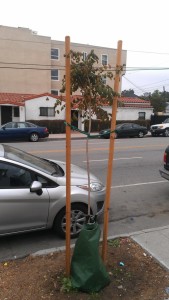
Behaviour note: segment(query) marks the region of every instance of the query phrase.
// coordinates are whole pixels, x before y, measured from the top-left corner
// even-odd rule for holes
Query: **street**
[[[169,182],[164,180],[159,173],[159,169],[162,164],[164,151],[169,142],[168,138],[162,137],[147,137],[141,139],[137,138],[119,139],[115,140],[115,148],[113,166],[110,207],[109,222],[109,235],[113,236],[155,227],[164,226],[169,224]],[[65,241],[60,239],[51,231],[41,231],[13,236],[1,237],[0,250],[0,260],[4,260],[13,257],[21,257],[30,253],[45,249],[54,248],[65,245]],[[109,140],[101,139],[91,139],[89,143],[90,171],[96,175],[106,184],[109,144]],[[11,145],[36,155],[52,159],[65,160],[65,140],[58,141],[41,141],[37,143],[24,142],[22,143],[8,143]],[[80,166],[86,169],[85,140],[73,140],[71,145],[72,163]],[[103,222],[103,217],[99,221],[102,228]],[[72,239],[72,243],[76,242]]]

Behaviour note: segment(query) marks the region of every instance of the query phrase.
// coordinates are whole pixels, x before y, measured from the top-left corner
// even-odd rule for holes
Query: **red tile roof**
[[[25,105],[25,101],[28,100],[35,99],[44,96],[50,96],[54,98],[58,98],[58,96],[49,93],[37,94],[28,94],[10,93],[0,93],[0,104],[8,104],[20,106],[24,106]]]
[[[60,98],[64,101],[67,99],[65,98],[67,97],[63,96],[62,97],[48,93],[38,94],[28,94],[10,93],[0,93],[0,105],[10,105],[25,106],[25,101],[28,100],[34,99],[45,96],[50,96],[57,99]],[[129,108],[127,107],[134,108],[152,108],[152,107],[149,101],[148,101],[138,98],[121,97],[120,99],[119,97],[119,101],[122,102],[123,106],[124,107]],[[73,100],[78,97],[74,95],[75,96],[71,96],[71,100]],[[79,94],[78,98],[82,98],[81,94],[80,96]],[[76,103],[74,108],[77,108],[77,104]]]
[[[8,104],[20,106],[24,106],[25,104],[25,99],[31,96],[33,99],[34,95],[32,94],[27,94],[11,93],[0,93],[0,104]]]
[[[123,104],[123,107],[130,108],[128,107],[133,108],[154,108],[151,105],[150,101],[141,99],[136,97],[135,98],[127,97],[122,97],[118,100]]]
[[[146,100],[145,100],[135,97],[136,98],[128,97],[121,97],[120,100],[121,102],[126,103],[145,103],[145,104],[150,102]]]

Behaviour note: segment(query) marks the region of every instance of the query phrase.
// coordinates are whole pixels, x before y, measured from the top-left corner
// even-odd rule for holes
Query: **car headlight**
[[[93,182],[91,183],[90,184],[90,191],[94,192],[101,191],[104,187],[104,185],[102,183],[98,182]],[[82,186],[77,186],[80,188],[85,190],[89,190],[89,186],[87,185],[80,185]]]
[[[160,129],[164,128],[164,125],[160,125],[159,128],[162,128]]]

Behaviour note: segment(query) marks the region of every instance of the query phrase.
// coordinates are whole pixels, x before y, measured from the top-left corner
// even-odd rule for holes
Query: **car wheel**
[[[169,129],[166,129],[164,133],[165,138],[166,137],[169,137]]]
[[[29,138],[31,142],[37,142],[39,139],[39,135],[38,134],[34,132],[34,133],[31,134]]]
[[[70,232],[71,238],[76,238],[79,234],[83,226],[86,222],[86,217],[88,213],[88,210],[87,205],[79,203],[75,204],[72,204],[71,207],[71,223]],[[64,208],[56,215],[54,223],[53,228],[57,233],[60,237],[65,238],[66,234],[66,208]]]
[[[151,133],[152,137],[156,136],[156,134],[155,133]]]
[[[144,134],[141,130],[138,134],[139,139],[140,138],[143,138],[144,136]]]

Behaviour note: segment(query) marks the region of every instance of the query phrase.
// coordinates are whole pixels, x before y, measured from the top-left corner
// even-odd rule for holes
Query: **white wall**
[[[40,116],[40,107],[54,107],[56,102],[56,99],[52,97],[48,96],[43,96],[41,97],[25,101],[26,119],[27,120],[47,120],[45,119],[52,120],[65,120],[65,109],[61,111],[61,107],[59,106],[56,107],[54,111],[59,110],[60,113],[59,114],[55,113],[55,116],[51,117],[47,116]],[[50,100],[45,100],[48,99]]]
[[[153,114],[153,109],[151,108],[129,108],[119,107],[117,110],[117,112],[116,119],[120,121],[122,120],[126,121],[131,120],[138,120],[139,114],[139,112],[145,112],[145,119],[148,120],[150,119],[152,112]],[[107,107],[103,109],[109,113],[112,113],[112,109],[111,107]]]

